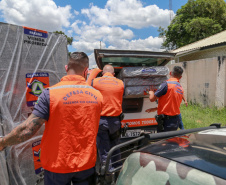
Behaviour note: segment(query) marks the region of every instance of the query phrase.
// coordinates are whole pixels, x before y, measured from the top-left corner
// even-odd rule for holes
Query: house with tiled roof
[[[187,45],[171,51],[171,53],[175,53],[175,61],[176,63],[180,62],[196,60],[221,56],[226,56],[226,30],[223,31],[216,34],[206,38]]]
[[[185,96],[189,102],[211,107],[214,106],[219,107],[226,107],[226,44],[226,30],[225,30],[216,34],[206,38],[187,45],[171,51],[170,52],[175,54],[175,63],[170,65],[169,66],[170,70],[176,65],[182,66],[184,69],[183,78],[180,80],[183,87]]]

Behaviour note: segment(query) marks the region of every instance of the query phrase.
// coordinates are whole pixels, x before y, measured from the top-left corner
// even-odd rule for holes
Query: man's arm
[[[186,108],[188,106],[188,102],[186,100],[184,96],[184,93],[182,97],[183,100],[186,105]]]
[[[153,102],[157,100],[159,98],[157,97],[156,97],[154,93],[156,92],[153,91],[149,91],[149,98],[151,102]]]
[[[149,112],[148,113],[157,111],[158,108],[156,107],[154,108],[150,108],[145,111],[145,112]]]
[[[149,91],[149,98],[151,102],[154,102],[155,101],[160,97],[166,94],[168,89],[167,83],[165,82],[163,82],[156,91]]]
[[[0,138],[0,151],[4,149],[5,147],[21,143],[31,138],[40,128],[46,120],[37,116],[33,114],[31,114],[23,123],[19,125],[15,128],[7,135],[2,138]]]

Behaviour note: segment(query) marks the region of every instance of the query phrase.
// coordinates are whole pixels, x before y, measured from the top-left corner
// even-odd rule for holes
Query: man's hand
[[[188,104],[188,103],[185,98],[184,93],[182,97],[182,98],[187,108]]]
[[[150,92],[149,90],[149,96],[154,96],[154,94],[155,92],[151,90]]]
[[[155,108],[151,108],[146,110],[145,112],[149,112],[148,113],[157,111],[157,107]]]
[[[153,102],[157,100],[157,97],[153,94],[156,92],[152,91],[149,91],[149,98],[151,102]]]

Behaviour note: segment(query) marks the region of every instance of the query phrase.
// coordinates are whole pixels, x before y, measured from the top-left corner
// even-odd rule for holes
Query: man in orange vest
[[[94,183],[94,175],[96,159],[96,138],[98,131],[100,115],[102,107],[103,98],[100,92],[87,84],[85,80],[88,70],[89,60],[86,54],[82,52],[73,52],[70,57],[68,63],[65,67],[67,75],[62,78],[60,82],[44,90],[40,96],[31,115],[21,124],[11,131],[12,132],[0,139],[0,150],[4,150],[4,147],[20,143],[29,139],[38,131],[41,126],[45,123],[45,129],[41,143],[41,160],[42,166],[45,170],[44,175],[44,181],[45,185],[58,185],[79,184],[90,185]]]
[[[152,91],[149,91],[149,98],[152,103],[158,99],[158,107],[156,108],[152,108],[145,111],[148,112],[156,111],[157,108],[157,114],[156,119],[158,123],[158,126],[157,131],[159,132],[166,131],[170,131],[177,130],[179,125],[180,119],[179,114],[180,116],[180,105],[182,101],[183,94],[184,92],[182,87],[179,82],[182,76],[183,70],[180,66],[174,66],[173,70],[170,73],[170,79],[165,82],[162,83],[159,88],[156,92]]]
[[[102,165],[104,165],[105,164],[108,153],[111,148],[119,143],[121,123],[120,116],[122,112],[122,103],[124,90],[124,86],[123,81],[114,77],[114,70],[113,66],[109,65],[105,65],[102,72],[103,76],[99,78],[97,78],[92,81],[92,85],[93,87],[101,92],[103,96],[103,104],[100,121],[99,125],[99,129],[97,137],[97,145]],[[120,157],[120,156],[116,154],[117,152],[116,153],[112,155],[116,155],[116,157],[111,161],[113,162],[121,158]],[[112,167],[116,167],[119,164],[115,163]]]

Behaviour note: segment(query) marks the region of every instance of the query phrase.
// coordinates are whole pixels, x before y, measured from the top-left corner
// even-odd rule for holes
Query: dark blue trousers
[[[180,113],[179,116],[179,120],[180,118],[179,127],[181,130],[184,130],[184,126],[182,121],[182,117]]]
[[[44,184],[47,185],[71,185],[71,183],[74,185],[91,185],[95,184],[95,175],[94,177],[95,168],[92,168],[90,169],[78,172],[70,173],[56,173],[45,170],[44,173]]]
[[[119,117],[104,117],[104,116],[100,118],[99,127],[97,138],[97,146],[100,159],[102,165],[105,164],[109,150],[113,147],[119,143],[120,136],[119,134],[114,135],[116,132],[120,130],[121,124]],[[119,160],[121,158],[119,154],[120,151],[117,151],[113,153],[114,158],[111,158],[112,167],[116,167],[120,164],[114,163],[114,162]],[[110,136],[114,136],[113,138]]]

